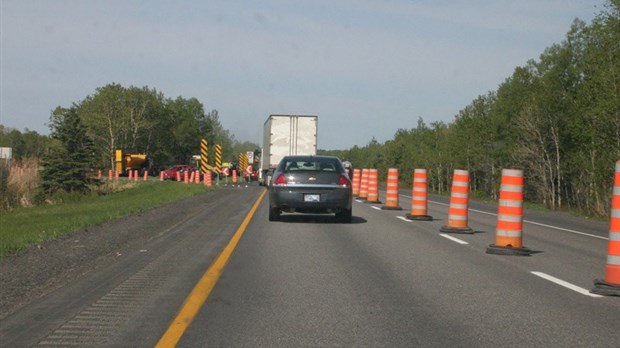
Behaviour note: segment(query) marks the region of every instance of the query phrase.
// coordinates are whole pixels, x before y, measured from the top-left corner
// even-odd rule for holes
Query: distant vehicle
[[[140,176],[147,172],[151,175],[155,175],[158,173],[154,161],[145,154],[136,154],[126,153],[120,149],[115,150],[115,170],[122,176],[127,176],[130,171],[138,171]]]
[[[261,166],[260,170],[261,184],[268,186],[271,180],[273,172],[280,161],[284,156],[295,155],[316,155],[317,149],[317,131],[318,117],[309,115],[270,115],[264,125],[263,150],[261,158]]]
[[[193,166],[189,165],[174,165],[162,171],[164,180],[176,180],[177,178],[177,173],[181,174],[181,179],[183,179],[184,173],[188,171],[188,175],[192,175],[190,174],[194,172],[199,172],[197,168]]]
[[[351,182],[341,162],[337,157],[327,156],[285,156],[278,165],[273,174],[273,181],[269,189],[269,221],[279,221],[282,212],[291,213],[295,212],[304,213],[335,213],[336,220],[340,222],[352,222],[352,187]]]

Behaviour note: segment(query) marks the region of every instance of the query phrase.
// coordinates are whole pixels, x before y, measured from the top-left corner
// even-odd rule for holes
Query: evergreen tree
[[[86,130],[78,115],[76,106],[72,106],[70,109],[58,108],[53,112],[52,132],[51,136],[56,141],[49,154],[44,159],[44,168],[41,174],[41,188],[47,194],[52,194],[58,191],[73,192],[80,192],[84,193],[89,191],[89,183],[88,174],[93,158],[93,142],[86,134]]]

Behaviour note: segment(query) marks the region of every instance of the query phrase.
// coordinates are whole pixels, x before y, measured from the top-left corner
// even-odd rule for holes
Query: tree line
[[[44,194],[52,194],[59,191],[74,192],[88,192],[91,180],[88,173],[95,169],[113,169],[115,150],[120,148],[124,153],[145,154],[161,169],[172,164],[193,164],[192,156],[200,154],[200,139],[206,139],[209,145],[210,163],[214,162],[214,144],[222,145],[222,162],[235,162],[240,152],[253,151],[259,146],[249,142],[238,142],[231,133],[221,125],[218,111],[214,109],[206,113],[203,106],[196,98],[167,98],[155,89],[147,87],[126,87],[113,83],[96,89],[95,93],[67,107],[58,106],[51,112],[49,125],[51,133],[48,137],[26,129],[23,133],[0,125],[0,146],[13,148],[13,158],[17,160],[33,158],[40,158],[42,167],[40,188]],[[4,167],[2,177],[6,178],[8,169]]]
[[[349,160],[358,168],[369,167],[380,168],[384,176],[389,166],[399,168],[404,183],[411,184],[410,176],[415,168],[426,168],[429,174],[429,189],[438,192],[448,191],[453,169],[469,169],[472,190],[497,199],[502,168],[520,168],[524,170],[526,199],[543,204],[552,209],[574,208],[593,215],[608,216],[613,186],[614,163],[620,159],[620,0],[610,0],[603,11],[589,24],[579,20],[574,21],[563,42],[547,48],[537,60],[531,60],[519,67],[495,90],[479,96],[460,111],[451,123],[433,122],[427,125],[421,117],[414,129],[398,129],[392,139],[382,144],[373,139],[365,146],[342,151],[323,151]]]
[[[95,168],[114,168],[114,150],[121,149],[127,153],[143,153],[149,155],[160,167],[172,164],[190,164],[193,155],[199,154],[200,140],[204,138],[208,140],[211,162],[213,158],[212,151],[215,144],[222,145],[224,162],[235,160],[239,152],[254,151],[259,145],[249,142],[240,142],[221,124],[218,110],[205,111],[203,104],[195,98],[167,98],[155,89],[147,87],[126,87],[113,83],[96,89],[95,93],[69,106],[58,106],[51,113],[48,126],[51,132],[50,137],[27,129],[23,132],[0,125],[0,146],[13,147],[13,158],[18,159],[35,157],[44,158],[53,146],[55,136],[61,130],[66,130],[66,124],[75,114],[79,119],[80,124],[85,128],[85,136],[93,142],[93,147],[88,155],[89,164]]]

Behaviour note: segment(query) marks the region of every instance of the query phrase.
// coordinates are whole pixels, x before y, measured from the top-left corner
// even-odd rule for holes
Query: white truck
[[[311,115],[270,115],[267,119],[264,124],[263,153],[261,157],[261,184],[268,186],[271,181],[271,174],[282,158],[289,155],[316,155],[317,149],[317,139],[318,117]]]

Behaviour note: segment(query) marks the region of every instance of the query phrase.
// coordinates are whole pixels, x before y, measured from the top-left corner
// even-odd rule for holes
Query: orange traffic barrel
[[[496,233],[495,244],[491,244],[487,249],[487,253],[491,254],[527,256],[533,254],[530,249],[523,247],[522,241],[523,223],[523,190],[524,184],[523,171],[516,169],[503,169],[502,171],[496,228]]]
[[[236,170],[232,170],[232,180],[233,184],[236,184],[238,180],[237,176],[237,172]]]
[[[108,170],[108,179],[111,180],[112,180],[113,176],[113,172],[112,170]]]
[[[439,231],[449,233],[473,233],[473,231],[468,225],[468,206],[469,184],[469,172],[466,170],[454,169],[451,191],[450,202],[448,216],[448,225],[441,228]]]
[[[362,172],[360,182],[360,190],[358,198],[365,199],[368,197],[368,169],[362,169]]]
[[[143,181],[147,181],[148,179],[148,171],[144,171],[143,180]]]
[[[353,170],[352,187],[352,193],[355,197],[359,195],[360,188],[361,174],[361,170],[359,169],[355,169]]]
[[[179,171],[177,171],[176,174],[176,178],[177,182],[180,182],[181,180],[181,175]]]
[[[204,180],[205,186],[210,187],[212,186],[212,178],[211,171],[207,171],[204,176]]]
[[[406,218],[410,220],[416,220],[429,221],[433,220],[432,216],[426,215],[428,214],[427,191],[427,173],[426,169],[415,169],[413,174],[412,193],[411,206],[410,213],[406,214]]]
[[[200,179],[201,173],[200,171],[196,171],[195,178],[195,182],[196,184],[200,184],[201,180]]]
[[[160,173],[160,181],[164,181],[164,173],[162,170]]]
[[[387,178],[386,192],[385,205],[380,208],[383,210],[402,210],[402,208],[399,204],[399,172],[397,168],[389,168]]]
[[[185,171],[184,174],[184,180],[183,180],[185,184],[188,184],[189,180],[189,175],[188,171]]]
[[[368,169],[368,189],[366,203],[381,203],[379,199],[379,195],[378,170],[376,169]]]
[[[605,276],[604,280],[597,279],[594,281],[595,287],[591,292],[597,294],[611,296],[620,296],[620,160],[616,162],[615,171],[615,175],[610,218],[610,230],[608,244],[608,253],[605,271]]]

